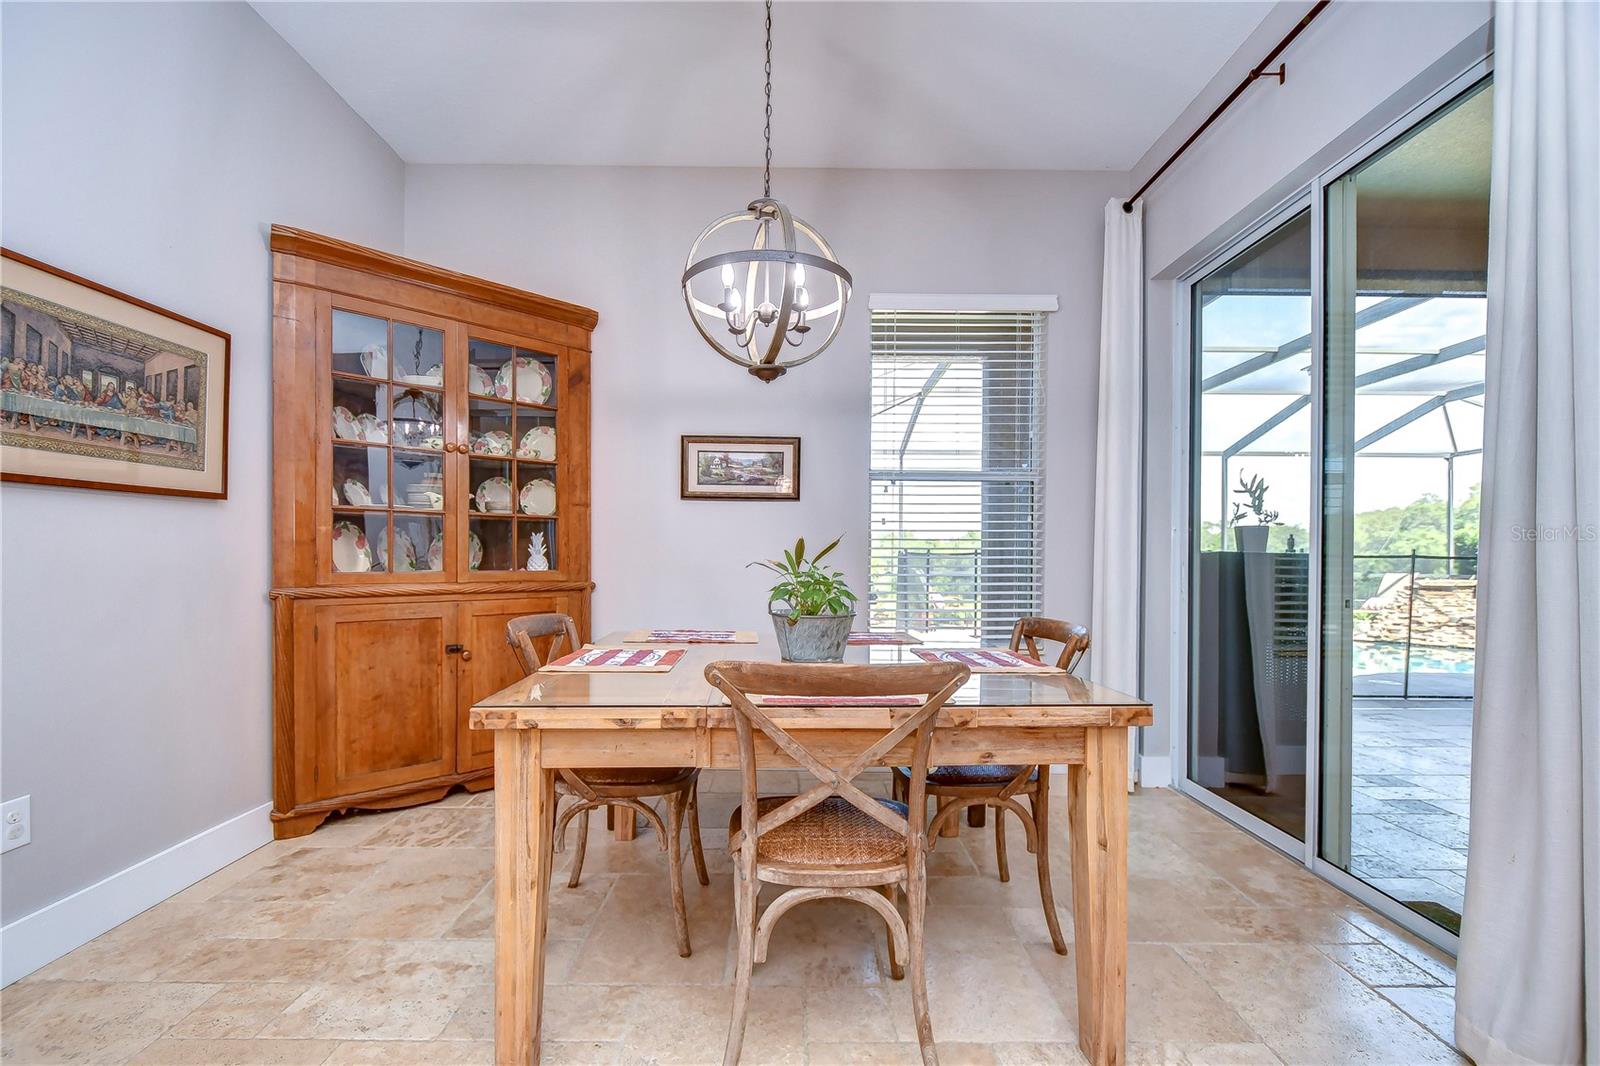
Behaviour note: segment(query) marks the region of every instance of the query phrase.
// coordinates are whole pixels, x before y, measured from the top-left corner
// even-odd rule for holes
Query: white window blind
[[[941,644],[993,644],[1004,642],[1017,618],[1040,613],[1042,589],[1044,315],[1036,312],[874,310],[871,316],[872,398],[870,617],[874,629],[909,629]]]

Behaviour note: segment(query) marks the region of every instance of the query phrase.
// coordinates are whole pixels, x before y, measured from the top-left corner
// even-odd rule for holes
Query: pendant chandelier
[[[717,219],[702,231],[691,247],[681,281],[686,305],[699,333],[719,354],[767,382],[821,354],[838,335],[850,294],[851,276],[819,233],[771,195],[772,0],[766,0],[765,127],[765,164],[762,196],[740,211]]]

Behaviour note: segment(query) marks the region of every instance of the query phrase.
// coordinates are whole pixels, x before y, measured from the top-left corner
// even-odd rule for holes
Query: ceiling
[[[789,1],[775,6],[773,163],[781,167],[1128,170],[1183,111],[1274,7],[1268,2],[829,3]],[[335,3],[257,2],[259,14],[409,163],[723,166],[760,164],[763,9],[756,3]]]

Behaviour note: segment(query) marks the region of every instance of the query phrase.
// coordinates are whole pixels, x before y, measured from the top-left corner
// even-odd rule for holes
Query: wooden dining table
[[[670,671],[662,673],[540,671],[477,703],[471,711],[471,728],[495,731],[495,882],[494,1030],[496,1063],[505,1066],[538,1062],[557,768],[680,766],[736,770],[740,762],[731,708],[703,676],[706,664],[719,660],[778,660],[773,640],[755,643],[652,645],[686,652]],[[1098,1066],[1125,1062],[1128,727],[1151,724],[1151,706],[1141,700],[1059,671],[1035,673],[975,673],[936,718],[931,762],[947,764],[1046,764],[1067,766],[1079,1043],[1087,1059]],[[903,707],[851,705],[786,708],[771,717],[786,730],[806,733],[808,747],[854,755],[886,732]],[[845,661],[857,663],[919,662],[909,646],[851,646]],[[762,767],[789,768],[796,764],[763,737],[756,738],[757,758]],[[910,763],[909,739],[882,759],[885,766]],[[622,646],[626,631],[592,642],[597,646]]]

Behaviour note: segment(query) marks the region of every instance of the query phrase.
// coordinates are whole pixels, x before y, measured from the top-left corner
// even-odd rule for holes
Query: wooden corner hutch
[[[274,831],[279,838],[308,834],[336,810],[403,806],[437,799],[457,785],[476,790],[492,785],[492,734],[467,729],[471,704],[522,676],[503,634],[509,617],[560,610],[589,632],[589,349],[596,311],[291,228],[272,227],[274,310],[273,612],[274,616]]]

